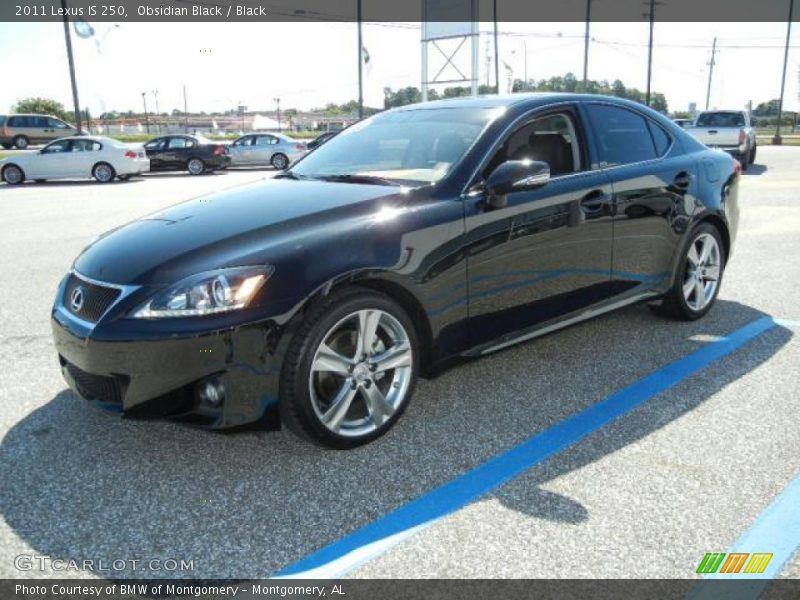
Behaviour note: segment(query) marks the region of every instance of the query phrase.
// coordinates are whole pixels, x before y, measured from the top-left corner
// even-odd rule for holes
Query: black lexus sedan
[[[58,288],[51,324],[64,377],[80,396],[125,415],[172,417],[213,429],[259,422],[263,427],[283,425],[309,439],[337,449],[357,446],[379,437],[395,423],[410,401],[418,376],[429,376],[452,357],[482,355],[632,303],[648,301],[660,315],[689,320],[702,317],[714,304],[737,230],[739,166],[729,155],[706,148],[665,117],[639,104],[602,96],[554,94],[516,95],[437,101],[386,111],[352,126],[273,179],[180,204],[122,226],[98,238],[81,253]]]
[[[158,137],[144,144],[144,149],[150,161],[150,171],[187,171],[192,175],[198,175],[220,169],[225,169],[230,165],[231,159],[227,147],[223,144],[209,140],[199,135],[186,135],[181,134]]]

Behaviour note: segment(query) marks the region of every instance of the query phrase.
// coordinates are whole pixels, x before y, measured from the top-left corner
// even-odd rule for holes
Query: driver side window
[[[41,153],[44,154],[59,153],[66,152],[70,143],[70,140],[60,140],[49,145],[42,149]]]
[[[484,169],[482,174],[484,178],[488,177],[497,166],[509,160],[522,160],[526,159],[548,163],[553,177],[581,171],[581,155],[574,124],[571,117],[564,112],[545,116],[534,120],[520,127],[509,136]]]

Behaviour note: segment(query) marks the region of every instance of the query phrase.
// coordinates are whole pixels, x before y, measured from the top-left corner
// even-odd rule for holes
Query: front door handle
[[[600,189],[596,189],[586,194],[580,201],[581,209],[588,215],[595,216],[602,211],[611,201],[610,197]]]

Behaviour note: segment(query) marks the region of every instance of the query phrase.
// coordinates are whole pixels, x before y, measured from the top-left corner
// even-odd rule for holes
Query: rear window
[[[696,127],[741,127],[745,126],[744,115],[738,112],[714,112],[712,113],[704,113],[699,116],[696,123]]]

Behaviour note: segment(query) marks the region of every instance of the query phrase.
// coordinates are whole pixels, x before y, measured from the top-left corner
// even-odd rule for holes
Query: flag
[[[379,74],[374,67],[374,58],[369,51],[365,43],[362,47],[361,57],[363,70],[363,104],[367,107],[380,109],[384,109],[384,86]]]

